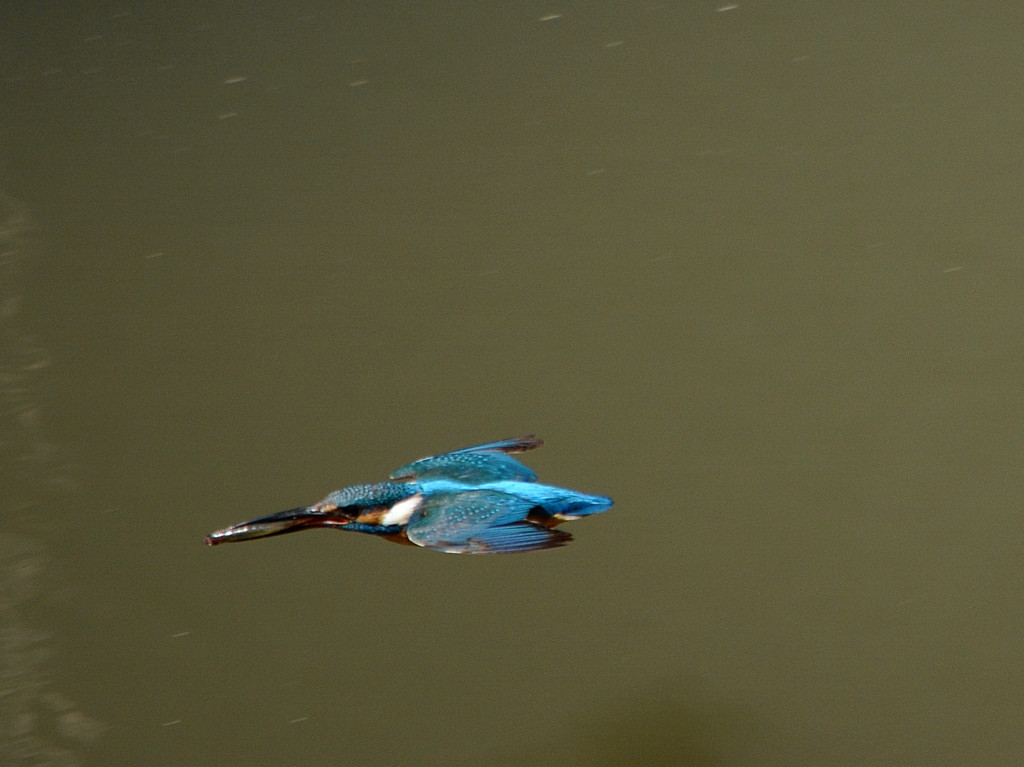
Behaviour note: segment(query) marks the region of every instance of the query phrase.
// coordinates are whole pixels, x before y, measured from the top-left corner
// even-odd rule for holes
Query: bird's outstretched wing
[[[395,470],[391,475],[392,480],[446,479],[471,484],[506,480],[532,482],[538,478],[533,471],[513,458],[509,454],[534,449],[543,445],[542,441],[531,435],[524,437],[508,439],[465,448],[436,456],[421,459]]]
[[[409,520],[406,533],[411,542],[424,548],[451,553],[506,553],[532,551],[562,546],[572,540],[570,534],[525,521],[534,504],[529,501],[497,491],[477,490],[454,493],[437,493],[425,499]]]

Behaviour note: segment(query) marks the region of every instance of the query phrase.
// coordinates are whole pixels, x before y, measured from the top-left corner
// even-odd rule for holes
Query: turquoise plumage
[[[614,504],[611,498],[538,483],[536,473],[510,455],[541,447],[542,441],[532,435],[478,445],[415,461],[394,471],[389,482],[350,486],[332,493],[318,503],[265,516],[212,533],[204,541],[210,545],[272,536],[315,527],[328,527],[377,535],[395,541],[449,553],[511,553],[561,547],[573,539],[570,534],[553,528],[562,522],[605,511]]]

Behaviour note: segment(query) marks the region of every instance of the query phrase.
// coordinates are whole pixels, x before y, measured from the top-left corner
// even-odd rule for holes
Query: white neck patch
[[[381,519],[380,524],[385,525],[404,525],[408,523],[410,518],[421,505],[423,501],[423,495],[418,493],[410,497],[402,500],[391,506]]]

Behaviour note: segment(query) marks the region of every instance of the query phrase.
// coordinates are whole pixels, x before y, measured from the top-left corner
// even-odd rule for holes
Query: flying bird
[[[488,554],[534,551],[563,546],[573,539],[569,533],[553,528],[560,523],[608,510],[614,504],[611,498],[538,483],[536,473],[510,455],[538,448],[544,443],[532,435],[469,447],[415,461],[394,471],[386,482],[350,486],[334,492],[312,506],[299,507],[240,523],[210,534],[204,541],[209,545],[273,536],[318,527],[325,527],[377,535],[389,540],[447,553]]]

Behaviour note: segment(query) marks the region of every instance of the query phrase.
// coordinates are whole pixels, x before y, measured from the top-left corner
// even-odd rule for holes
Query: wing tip
[[[539,438],[534,434],[530,434],[522,437],[512,438],[501,441],[510,446],[502,452],[513,453],[523,452],[541,447],[544,445],[543,439]]]
[[[540,527],[531,523],[516,523],[491,528],[460,542],[439,542],[430,545],[416,544],[430,549],[447,553],[472,554],[505,554],[522,553],[559,548],[566,545],[573,540],[573,536],[568,532]]]
[[[573,540],[572,534],[564,531],[549,529],[543,529],[543,536],[538,536],[534,540],[512,541],[506,545],[500,544],[477,553],[498,554],[508,554],[550,550],[563,547]]]
[[[541,447],[545,442],[534,434],[530,434],[519,437],[513,437],[467,447],[452,451],[451,454],[486,452],[517,453],[523,452]]]

